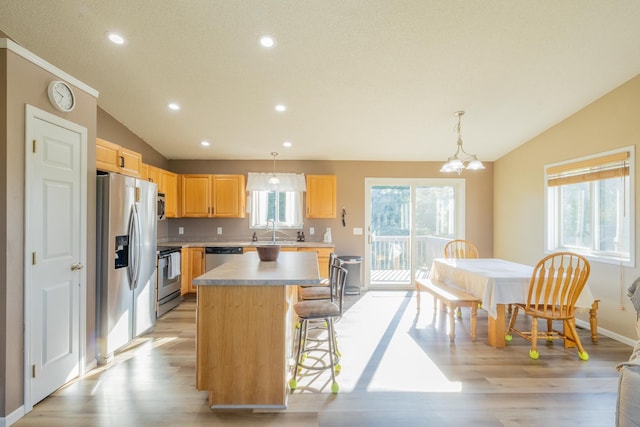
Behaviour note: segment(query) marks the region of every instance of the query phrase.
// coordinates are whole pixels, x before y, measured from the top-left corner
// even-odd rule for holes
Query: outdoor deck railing
[[[388,281],[389,276],[399,278],[405,275],[391,275],[387,272],[396,271],[406,271],[407,280],[409,280],[409,273],[411,265],[411,261],[410,240],[409,236],[373,236],[370,248],[370,267],[372,271],[376,271],[375,277],[387,277],[382,281]],[[434,258],[443,257],[444,246],[450,239],[428,236],[416,236],[416,251],[414,271],[425,271],[430,269]],[[373,274],[371,280],[376,281]]]

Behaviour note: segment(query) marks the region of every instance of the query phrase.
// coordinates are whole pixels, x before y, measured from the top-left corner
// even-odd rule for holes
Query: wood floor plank
[[[631,347],[602,336],[597,344],[591,343],[589,330],[578,330],[590,358],[587,362],[579,361],[575,349],[565,349],[560,342],[551,345],[539,344],[540,359],[535,361],[528,357],[529,343],[517,336],[503,349],[491,348],[486,341],[487,315],[481,310],[478,316],[478,339],[473,343],[469,336],[469,312],[464,310],[462,318],[456,320],[456,342],[451,344],[447,335],[447,319],[444,313],[434,312],[428,296],[423,294],[422,312],[417,316],[413,292],[386,292],[376,291],[348,297],[348,310],[337,324],[342,370],[338,378],[340,394],[331,395],[327,372],[300,380],[301,387],[289,396],[289,407],[283,411],[259,411],[213,412],[207,406],[207,393],[195,390],[195,301],[189,299],[160,319],[154,331],[138,339],[105,367],[100,367],[59,389],[16,423],[17,427],[88,426],[314,426],[462,426],[614,426],[618,374],[614,366],[630,357]]]

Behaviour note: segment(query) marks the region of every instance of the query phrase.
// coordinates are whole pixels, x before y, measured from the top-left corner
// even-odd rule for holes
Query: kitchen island
[[[198,287],[196,325],[196,389],[209,391],[209,405],[212,409],[275,408],[286,408],[289,371],[289,362],[292,352],[295,317],[293,305],[297,301],[297,285],[311,285],[320,283],[317,254],[313,252],[281,252],[276,262],[261,262],[256,252],[248,252],[194,279],[192,283]]]

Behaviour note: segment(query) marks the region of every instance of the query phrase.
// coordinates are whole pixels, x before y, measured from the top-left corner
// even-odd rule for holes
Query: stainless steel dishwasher
[[[243,253],[243,247],[233,247],[218,246],[214,247],[205,247],[205,269],[207,272],[227,262],[235,256],[242,255]]]

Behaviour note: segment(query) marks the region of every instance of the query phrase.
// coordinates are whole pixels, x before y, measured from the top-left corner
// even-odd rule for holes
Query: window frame
[[[544,249],[546,254],[561,251],[572,251],[583,255],[594,261],[631,267],[635,267],[635,146],[630,146],[578,158],[567,161],[545,165],[544,169],[545,227],[545,234]],[[602,241],[600,236],[599,219],[601,213],[598,187],[598,183],[615,177],[609,175],[624,176],[625,168],[628,168],[627,181],[624,197],[622,201],[628,220],[629,231],[628,236],[629,254],[628,258],[620,256],[620,253],[614,253],[598,249]],[[591,215],[591,230],[590,247],[587,251],[583,247],[562,246],[562,207],[560,206],[561,190],[564,186],[579,182],[589,183],[589,187]],[[614,160],[606,160],[623,157],[624,152],[628,154],[627,160],[618,160],[619,167]]]
[[[258,193],[276,193],[276,210],[278,205],[278,200],[281,193],[297,193],[297,198],[295,204],[298,211],[297,215],[300,221],[300,224],[289,224],[285,222],[275,221],[275,230],[303,230],[304,226],[304,208],[303,203],[304,195],[304,191],[285,191],[263,190],[253,190],[249,192],[249,201],[251,208],[249,214],[249,229],[254,230],[263,230],[269,225],[269,217],[265,223],[259,224],[254,223],[254,221],[257,217],[258,213],[256,207],[258,197],[260,197]]]

